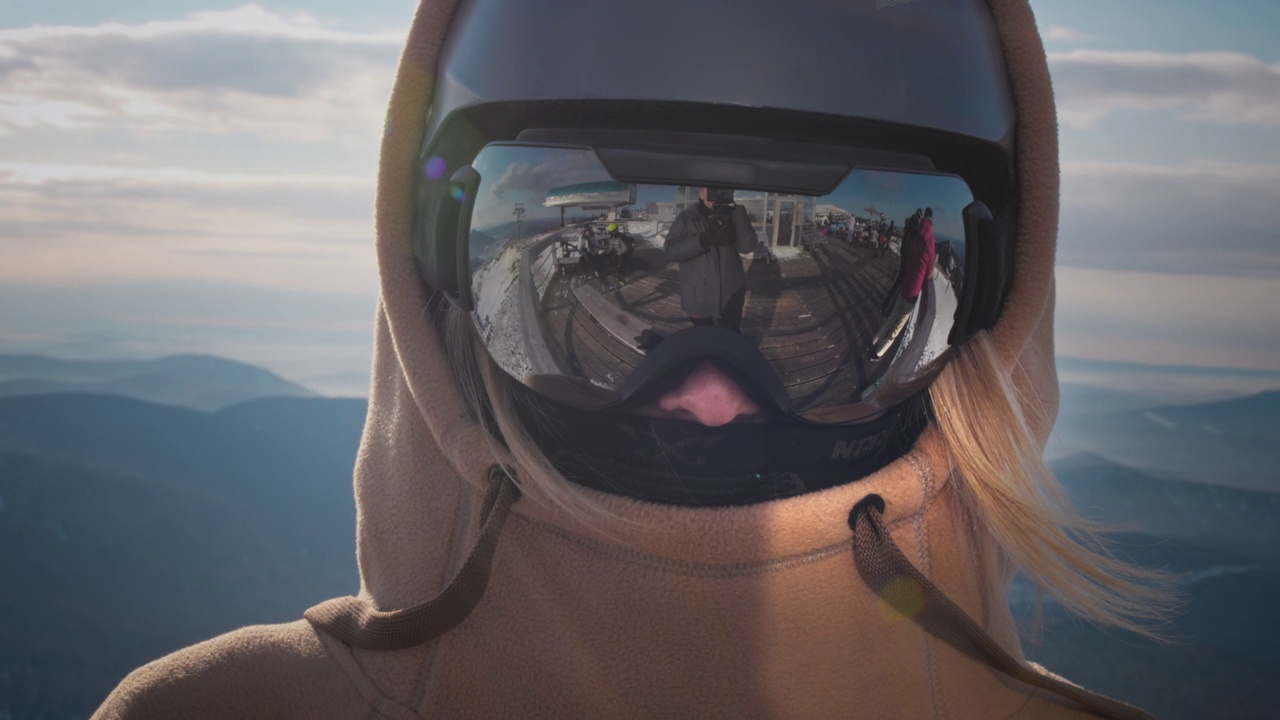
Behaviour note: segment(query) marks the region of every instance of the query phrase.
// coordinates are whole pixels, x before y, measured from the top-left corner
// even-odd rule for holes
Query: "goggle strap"
[[[1012,204],[1001,211],[999,216],[993,216],[989,208],[980,201],[974,201],[962,211],[966,239],[965,272],[962,293],[958,300],[954,323],[947,342],[952,346],[963,344],[980,331],[994,326],[999,317],[1011,277],[1011,254],[1009,239],[1015,211]]]
[[[481,178],[478,172],[469,165],[458,169],[448,180],[423,179],[419,184],[418,204],[413,235],[413,253],[420,273],[430,287],[440,292],[454,304],[468,311],[475,308],[469,281],[469,249],[471,214]]]

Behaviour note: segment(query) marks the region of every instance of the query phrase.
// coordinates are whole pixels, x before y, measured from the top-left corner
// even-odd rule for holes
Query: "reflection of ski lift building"
[[[561,227],[565,226],[565,208],[575,207],[587,210],[607,210],[607,220],[611,222],[618,220],[618,209],[636,204],[636,188],[634,184],[612,181],[599,181],[561,186],[548,190],[544,202],[545,207],[560,207]]]
[[[734,194],[735,202],[745,208],[759,239],[770,249],[782,246],[799,246],[805,234],[818,232],[815,208],[815,198],[808,196],[738,189]],[[700,186],[682,186],[677,188],[677,213],[699,202]]]

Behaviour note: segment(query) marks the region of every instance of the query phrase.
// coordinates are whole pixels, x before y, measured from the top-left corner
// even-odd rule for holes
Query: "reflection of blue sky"
[[[472,217],[472,227],[482,230],[512,221],[515,205],[522,202],[526,219],[558,218],[561,210],[544,206],[547,190],[576,183],[611,180],[608,174],[593,153],[585,150],[520,146],[491,146],[480,153],[471,164],[482,177]]]
[[[523,205],[526,220],[559,218],[560,208],[543,206],[548,191],[562,186],[613,179],[591,151],[578,149],[495,145],[483,150],[472,164],[482,177],[473,214],[472,227],[482,230],[511,222],[516,202]],[[973,200],[966,184],[956,177],[864,170],[855,170],[830,194],[817,198],[817,203],[834,205],[864,218],[872,207],[900,226],[916,209],[933,208],[934,234],[954,238],[963,238],[962,210]],[[672,202],[676,197],[676,186],[658,185],[637,185],[636,205],[642,208],[649,202]],[[569,208],[569,216],[584,213],[581,209]]]
[[[523,203],[526,220],[559,218],[560,208],[544,206],[547,192],[553,188],[580,183],[613,180],[593,152],[577,149],[495,145],[483,150],[471,164],[482,177],[473,213],[472,227],[482,230],[512,221],[515,203]],[[636,206],[643,208],[650,202],[674,202],[676,195],[674,186],[636,184]],[[571,207],[565,211],[569,217],[593,212]]]
[[[857,170],[850,174],[832,194],[821,199],[818,203],[830,203],[851,211],[860,216],[866,216],[866,208],[873,207],[884,214],[886,220],[895,221],[899,227],[916,209],[933,208],[934,234],[958,239],[963,237],[962,211],[973,199],[966,184],[958,178],[947,176],[923,175],[876,171]]]

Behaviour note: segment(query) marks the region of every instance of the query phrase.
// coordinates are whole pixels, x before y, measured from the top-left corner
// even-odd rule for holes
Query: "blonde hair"
[[[1168,574],[1133,566],[1108,554],[1100,534],[1106,529],[1076,514],[1047,466],[1028,426],[1014,385],[999,361],[986,331],[961,347],[929,389],[935,415],[955,468],[954,479],[961,505],[978,534],[980,547],[994,542],[996,568],[983,562],[993,588],[1005,584],[1015,570],[1022,570],[1039,591],[1051,595],[1068,610],[1097,623],[1114,626],[1156,637],[1148,621],[1165,617],[1173,603]],[[451,306],[444,322],[446,346],[462,392],[478,420],[491,423],[501,434],[503,443],[522,467],[517,482],[525,489],[598,528],[617,518],[558,472],[528,433],[517,412],[510,381],[481,347],[473,325],[465,312]]]
[[[1022,401],[1008,371],[1003,369],[986,330],[959,348],[929,389],[937,422],[952,461],[954,484],[965,512],[995,544],[999,562],[1011,570],[1021,570],[1040,593],[1048,594],[1072,613],[1100,624],[1118,627],[1151,637],[1161,636],[1151,622],[1166,620],[1178,603],[1171,574],[1132,565],[1111,555],[1102,535],[1113,528],[1088,520],[1075,511],[1046,462],[1025,417]]]

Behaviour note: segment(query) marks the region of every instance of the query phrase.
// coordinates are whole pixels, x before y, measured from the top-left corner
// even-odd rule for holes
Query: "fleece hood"
[[[602,494],[599,504],[623,520],[620,529],[602,532],[536,496],[521,497],[497,540],[484,535],[494,465],[522,468],[467,410],[428,307],[433,293],[416,271],[412,247],[417,157],[430,113],[434,76],[458,0],[423,0],[414,19],[396,77],[381,152],[377,199],[377,252],[381,278],[369,414],[355,473],[361,613],[388,616],[435,598],[460,573],[477,541],[494,543],[487,590],[457,627],[425,644],[391,651],[349,647],[320,628],[320,637],[367,696],[410,717],[421,713],[471,717],[508,711],[537,716],[769,715],[978,716],[1071,712],[944,644],[902,618],[892,618],[849,563],[850,509],[872,493],[883,499],[883,524],[909,558],[1019,663],[1023,660],[1004,601],[978,580],[974,567],[986,549],[964,525],[954,496],[944,491],[951,468],[940,434],[928,428],[908,454],[863,480],[815,493],[756,505],[708,509],[674,508]],[[1024,0],[990,0],[1016,103],[1018,217],[1015,274],[994,338],[1001,360],[1025,396],[1038,399],[1028,419],[1042,445],[1058,409],[1052,344],[1053,268],[1058,212],[1058,173],[1055,111],[1046,60],[1031,11]]]
[[[412,250],[417,172],[416,162],[430,110],[436,66],[458,1],[433,0],[421,3],[408,36],[393,90],[381,152],[377,199],[377,252],[381,278],[369,416],[356,472],[362,593],[383,607],[399,607],[432,593],[432,581],[422,576],[421,549],[441,546],[437,537],[443,528],[415,517],[422,507],[461,502],[455,495],[484,491],[490,466],[513,463],[512,458],[468,412],[447,359],[439,328],[432,324],[427,310],[432,294],[416,270]],[[1013,281],[993,337],[1001,359],[1025,397],[1037,398],[1028,421],[1043,444],[1057,413],[1057,379],[1053,363],[1052,324],[1059,183],[1056,118],[1047,64],[1032,14],[1025,0],[991,0],[990,7],[1006,58],[1016,109],[1018,197],[1019,210]],[[929,433],[916,449],[927,457],[935,473],[945,477],[948,468],[940,445]],[[907,485],[892,478],[916,475],[905,457],[868,480],[888,486]],[[605,499],[612,509],[644,515],[649,509],[632,508],[626,500]]]
[[[1135,709],[1090,693],[1024,660],[1001,584],[1005,575],[988,533],[964,508],[942,433],[927,427],[907,453],[869,476],[823,490],[751,505],[701,508],[662,505],[597,493],[592,497],[619,522],[591,524],[509,479],[527,472],[467,411],[412,254],[417,154],[428,118],[437,63],[459,0],[423,0],[413,22],[394,87],[382,150],[377,200],[377,250],[381,275],[370,405],[355,472],[360,594],[321,603],[293,623],[244,628],[166,656],[133,672],[110,696],[94,717],[622,718],[626,717],[969,718],[1148,717]],[[1007,63],[1016,114],[1019,217],[1013,285],[993,334],[1000,361],[1030,405],[1027,420],[1042,446],[1056,414],[1057,390],[1052,347],[1053,258],[1059,205],[1055,114],[1045,57],[1027,0],[987,0]],[[876,3],[890,9],[910,0]]]

